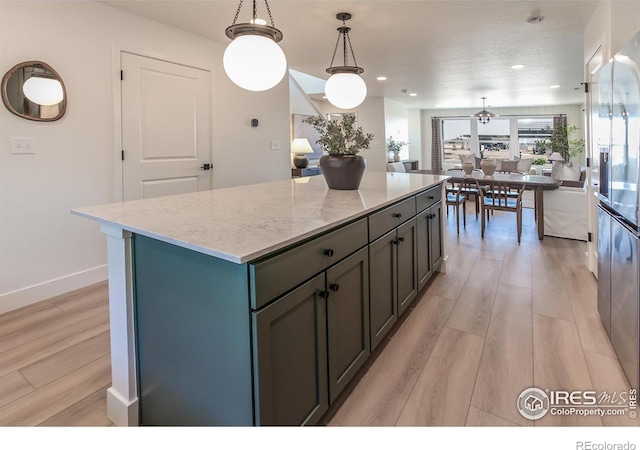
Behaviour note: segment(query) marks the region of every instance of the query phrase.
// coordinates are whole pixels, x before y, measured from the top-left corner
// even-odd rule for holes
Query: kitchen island
[[[112,385],[107,394],[108,417],[117,425],[300,425],[317,423],[434,273],[446,267],[441,196],[445,176],[378,172],[367,172],[358,191],[328,190],[323,177],[310,177],[77,209],[73,213],[99,222],[107,237],[111,331]]]

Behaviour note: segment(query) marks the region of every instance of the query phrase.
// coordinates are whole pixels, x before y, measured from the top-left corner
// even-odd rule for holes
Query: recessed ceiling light
[[[418,95],[418,94],[413,92],[408,95],[414,97]]]
[[[522,69],[526,66],[522,64],[516,64],[511,66],[511,69]]]
[[[556,85],[550,85],[551,90],[552,89],[555,89],[560,88],[560,85],[554,84]]]
[[[379,81],[383,81],[387,80],[387,77],[385,76],[380,76],[376,78]]]

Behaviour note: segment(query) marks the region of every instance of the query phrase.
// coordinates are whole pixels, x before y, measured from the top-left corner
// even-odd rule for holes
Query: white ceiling
[[[270,0],[270,6],[276,27],[285,34],[280,44],[292,69],[325,79],[338,35],[336,28],[342,24],[335,17],[336,13],[349,11],[354,17],[346,24],[352,28],[350,35],[358,65],[365,69],[364,77],[370,95],[386,97],[421,109],[481,107],[484,95],[488,107],[528,106],[581,103],[585,97],[579,86],[584,77],[583,56],[583,33],[597,5],[597,0],[528,1],[524,0],[424,1],[339,1]],[[231,24],[239,1],[164,1],[106,1],[102,3],[226,44],[230,41],[223,32]],[[237,23],[248,22],[251,17],[252,1],[245,0]],[[266,17],[265,1],[258,0],[258,17]],[[535,16],[544,16],[542,23],[530,24],[526,19]],[[524,63],[525,69],[513,70],[510,66]],[[387,76],[387,81],[376,81],[379,75]],[[409,97],[410,92],[418,93],[417,97]],[[561,85],[551,90],[550,85]]]

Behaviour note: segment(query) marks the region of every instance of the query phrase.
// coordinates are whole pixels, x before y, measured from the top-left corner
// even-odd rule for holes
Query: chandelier
[[[285,75],[287,64],[284,53],[277,43],[282,40],[284,34],[274,26],[273,18],[267,0],[265,0],[266,9],[270,22],[269,26],[265,20],[257,18],[256,0],[253,0],[253,10],[252,19],[247,23],[236,23],[244,0],[240,0],[232,25],[226,28],[225,33],[232,41],[227,47],[224,53],[223,62],[224,69],[228,77],[237,85],[247,90],[254,91],[264,91],[270,89],[279,83]]]
[[[474,117],[478,118],[479,122],[483,124],[485,124],[489,123],[491,118],[498,117],[498,115],[488,112],[485,107],[485,101],[486,97],[481,97],[483,102],[483,110],[477,113],[472,117]]]
[[[325,93],[328,101],[333,105],[342,109],[351,109],[356,107],[362,103],[366,97],[367,93],[367,88],[365,82],[360,76],[365,70],[360,67],[358,67],[352,47],[349,35],[350,28],[345,25],[346,21],[352,18],[351,13],[337,13],[336,18],[342,21],[343,25],[337,29],[339,33],[331,62],[330,67],[326,69],[327,73],[331,74],[325,85]],[[335,56],[342,41],[343,59],[341,66],[334,66]],[[350,51],[353,65],[349,64],[349,53]]]

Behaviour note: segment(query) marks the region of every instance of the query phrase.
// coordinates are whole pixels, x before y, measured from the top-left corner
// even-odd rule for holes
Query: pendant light
[[[343,22],[343,26],[338,28],[339,34],[330,65],[326,72],[331,74],[325,85],[325,93],[328,100],[332,105],[342,109],[353,109],[362,103],[366,97],[367,93],[367,88],[365,82],[360,76],[365,70],[360,67],[358,67],[352,47],[349,35],[350,28],[345,26],[345,22],[352,17],[350,13],[339,13],[335,17]],[[333,66],[337,50],[342,40],[343,52],[343,66]],[[349,65],[348,49],[350,51],[353,65]]]
[[[486,97],[481,97],[483,102],[483,110],[475,114],[473,117],[477,117],[480,123],[485,124],[489,123],[491,118],[498,117],[498,115],[488,112],[485,107],[485,101]]]
[[[32,102],[42,106],[49,106],[56,105],[64,99],[64,93],[60,81],[53,76],[41,73],[32,73],[30,78],[25,81],[22,88],[25,96],[27,98]]]
[[[252,91],[265,91],[277,85],[285,75],[287,67],[286,57],[278,44],[283,38],[282,32],[275,27],[267,0],[265,0],[266,9],[270,20],[270,25],[266,25],[266,21],[257,18],[256,0],[253,0],[253,13],[252,20],[248,23],[236,23],[243,3],[241,0],[235,15],[232,25],[226,28],[225,33],[232,41],[227,47],[224,53],[223,64],[227,76],[237,85],[244,89]]]

